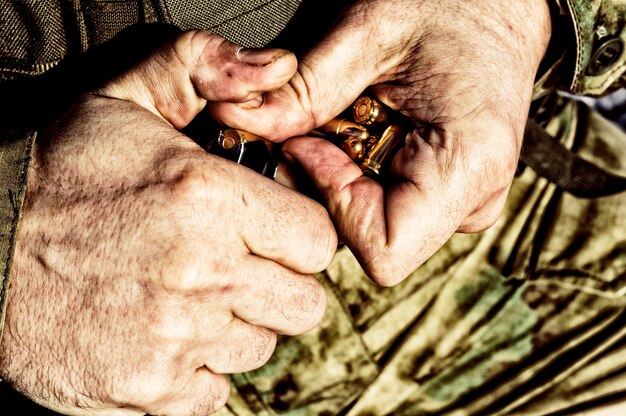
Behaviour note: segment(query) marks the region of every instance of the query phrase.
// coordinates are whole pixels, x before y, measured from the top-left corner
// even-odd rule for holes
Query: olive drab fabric
[[[82,52],[95,45],[105,42],[126,27],[137,24],[158,22],[175,24],[182,29],[202,28],[210,30],[245,46],[256,47],[266,44],[282,30],[298,8],[301,0],[248,0],[244,1],[222,0],[61,0],[40,1],[34,0],[0,0],[0,81],[22,76],[35,75],[45,72],[57,64],[65,57]]]
[[[286,23],[295,13],[301,1],[287,0],[249,0],[243,1],[221,0],[162,0],[165,9],[170,16],[172,23],[184,30],[198,28],[205,28],[228,38],[232,41],[248,47],[262,47],[277,36],[284,27]]]
[[[587,1],[567,0],[569,12],[572,16],[575,28],[577,47],[576,65],[570,87],[572,93],[595,95],[603,94],[607,89],[614,87],[617,79],[620,86],[626,86],[626,54],[624,54],[624,41],[626,37],[626,29],[624,22],[626,15],[626,1]]]
[[[341,249],[328,269],[318,276],[327,288],[328,309],[322,324],[303,336],[281,337],[271,360],[258,370],[232,376],[232,396],[220,415],[502,415],[577,415],[612,401],[626,400],[626,196],[624,192],[598,198],[577,198],[525,167],[515,179],[503,215],[491,229],[478,234],[458,234],[404,282],[392,288],[377,287],[369,281],[347,248]],[[323,2],[283,0],[153,0],[117,1],[77,0],[0,0],[0,87],[48,72],[68,57],[80,55],[111,38],[124,28],[137,24],[166,23],[184,29],[205,28],[247,46],[262,46],[279,35],[304,7],[324,7]],[[561,144],[583,158],[618,176],[626,176],[626,134],[580,101],[554,91],[599,96],[626,85],[626,2],[622,0],[549,0],[556,29],[535,87],[531,118]],[[10,288],[8,279],[15,234],[19,221],[31,146],[36,139],[37,127],[26,124],[14,127],[0,117],[0,262],[2,266],[0,300],[0,328]]]
[[[481,234],[456,234],[446,245],[404,282],[393,288],[378,288],[369,282],[348,250],[342,248],[329,268],[319,276],[327,287],[328,311],[320,327],[300,337],[282,339],[272,359],[265,366],[253,372],[232,376],[234,396],[220,415],[268,415],[285,413],[296,415],[520,415],[577,414],[599,400],[626,398],[626,193],[595,199],[582,199],[569,195],[528,169],[515,179],[506,208],[496,225]],[[565,100],[548,127],[551,133],[562,132],[561,141],[569,148],[576,147],[581,155],[616,173],[626,174],[626,157],[606,159],[605,154],[624,156],[625,133],[581,103]]]

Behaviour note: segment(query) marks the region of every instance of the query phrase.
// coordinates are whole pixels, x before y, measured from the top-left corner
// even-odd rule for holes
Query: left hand
[[[249,106],[260,93],[278,88],[296,72],[295,57],[283,50],[244,50],[218,36],[204,31],[188,31],[154,52],[151,56],[94,93],[82,95],[66,113],[38,136],[32,154],[20,227],[16,234],[5,328],[0,344],[0,378],[37,403],[67,415],[200,415],[215,412],[226,403],[230,387],[227,374],[253,370],[266,363],[274,350],[277,333],[292,335],[304,333],[321,321],[325,307],[325,288],[311,275],[327,267],[337,247],[335,230],[323,206],[241,166],[206,153],[195,143],[172,127],[184,127],[208,100],[227,100]]]
[[[276,141],[303,134],[333,118],[352,103],[367,88],[384,103],[407,114],[415,123],[417,129],[407,136],[404,148],[397,153],[391,166],[391,173],[398,182],[387,189],[363,175],[360,170],[341,150],[326,142],[308,137],[289,140],[283,146],[286,155],[305,169],[320,190],[341,236],[371,278],[380,285],[397,284],[435,252],[456,232],[477,232],[490,227],[499,217],[516,169],[536,71],[547,46],[551,28],[546,0],[534,0],[526,2],[490,1],[360,0],[350,6],[337,26],[315,47],[300,60],[298,74],[279,91],[266,94],[264,104],[255,110],[225,103],[212,106],[213,115],[231,126],[246,129]]]

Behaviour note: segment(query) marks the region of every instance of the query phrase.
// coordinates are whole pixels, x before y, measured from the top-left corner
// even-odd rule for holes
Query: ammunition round
[[[381,164],[377,162],[370,159],[366,159],[360,164],[360,168],[364,174],[375,176],[379,175],[380,174]]]
[[[265,139],[257,135],[244,130],[230,128],[223,131],[223,140],[229,138],[235,141],[235,144],[242,143],[246,143],[261,140],[265,141]]]
[[[360,166],[363,171],[378,175],[383,164],[393,155],[395,150],[403,138],[404,131],[399,125],[389,125],[375,144],[367,150],[367,156],[363,163]]]
[[[229,150],[235,147],[237,143],[237,141],[234,137],[230,136],[224,136],[221,141],[221,145],[223,149]]]
[[[366,128],[360,125],[348,120],[337,118],[331,120],[327,123],[319,127],[318,130],[339,136],[346,137],[356,137],[363,140],[369,137],[369,133]]]
[[[364,96],[357,99],[354,103],[352,107],[353,119],[360,124],[370,125],[376,123],[382,123],[388,120],[387,115],[380,102],[372,98]]]
[[[352,137],[345,140],[341,143],[340,148],[355,162],[363,158],[364,154],[364,145],[358,138]]]

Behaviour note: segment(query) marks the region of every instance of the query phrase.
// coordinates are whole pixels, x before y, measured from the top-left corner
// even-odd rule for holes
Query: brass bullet
[[[223,136],[221,140],[221,145],[224,149],[229,150],[235,147],[238,143],[237,139],[231,136]]]
[[[362,142],[358,138],[354,137],[350,137],[345,140],[341,143],[340,147],[353,161],[358,162],[363,158],[364,154],[364,146]]]
[[[218,144],[224,149],[228,150],[232,149],[239,144],[262,140],[266,141],[262,137],[243,130],[235,129],[225,129],[222,130],[218,139]]]
[[[370,136],[367,140],[363,141],[363,143],[367,152],[378,142],[379,138],[376,136]]]
[[[352,107],[353,119],[358,123],[367,125],[384,123],[388,120],[388,116],[383,107],[382,103],[370,97],[364,96],[357,99],[354,103]]]
[[[369,132],[365,127],[351,121],[339,118],[336,118],[331,120],[327,123],[319,127],[316,130],[337,135],[346,138],[354,137],[360,140],[366,140],[369,136]]]
[[[378,175],[383,165],[387,158],[397,146],[403,137],[403,129],[397,125],[389,125],[384,131],[377,143],[372,146],[365,159],[359,166],[364,173]]]

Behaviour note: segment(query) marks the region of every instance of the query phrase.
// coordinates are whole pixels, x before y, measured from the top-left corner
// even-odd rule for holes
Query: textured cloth
[[[571,414],[626,395],[626,236],[625,193],[591,200],[574,198],[526,169],[514,182],[504,213],[496,225],[483,233],[454,236],[442,249],[403,283],[390,289],[371,285],[349,251],[343,248],[329,268],[318,276],[328,288],[328,311],[321,326],[302,336],[281,338],[272,360],[258,371],[232,376],[233,394],[222,414],[253,415],[288,413],[294,415],[402,415]],[[203,0],[0,0],[0,82],[2,87],[46,73],[66,61],[104,43],[128,26],[160,22],[176,25],[182,29],[205,28],[246,46],[261,46],[273,40],[297,42],[309,35],[298,24],[282,31],[290,18],[303,19],[299,12],[329,6],[324,2],[288,0],[215,1]],[[555,88],[577,94],[600,95],[625,84],[626,53],[618,49],[626,40],[626,3],[622,0],[552,0],[555,34],[535,88],[533,116],[555,137],[582,156],[617,174],[626,175],[626,139],[623,132],[578,101],[555,97]],[[7,297],[13,241],[19,223],[30,150],[38,128],[26,124],[14,128],[8,118],[0,119],[0,227],[0,262],[2,266],[0,298],[0,338]]]
[[[11,269],[11,261],[13,256],[16,231],[21,217],[21,208],[24,200],[28,163],[30,159],[30,155],[35,136],[34,132],[25,133],[21,132],[8,132],[3,138],[1,147],[0,180],[2,184],[0,198],[0,307],[0,339],[4,325],[6,301],[10,282],[9,277]]]
[[[456,234],[445,246],[405,281],[394,288],[380,288],[370,283],[349,251],[340,251],[329,268],[318,276],[328,289],[328,312],[321,326],[302,336],[282,339],[271,361],[257,371],[232,376],[234,396],[220,415],[264,415],[279,414],[316,415],[523,415],[574,414],[612,399],[626,397],[626,193],[595,199],[580,199],[563,192],[528,169],[514,181],[505,210],[496,225],[481,234]],[[594,113],[582,103],[570,100],[559,103],[558,117],[553,118],[547,130],[554,134],[559,131],[562,142],[586,158],[617,174],[626,175],[626,135],[618,127]]]
[[[617,43],[623,46],[626,41],[626,1],[620,0],[552,0],[553,38],[545,61],[541,71],[541,77],[535,85],[535,97],[557,89],[579,95],[597,96],[626,85],[626,53],[620,52],[613,54],[611,49],[606,49],[607,43],[615,39]]]
[[[570,91],[576,94],[597,95],[603,94],[617,82],[622,86],[626,85],[625,73],[626,69],[626,53],[620,52],[618,58],[607,67],[605,72],[598,74],[590,73],[590,62],[594,60],[594,55],[607,39],[619,38],[623,43],[626,39],[626,26],[624,22],[626,18],[626,1],[607,1],[595,0],[589,1],[567,0],[575,29],[577,49],[573,78],[570,87]]]
[[[204,28],[221,35],[234,42],[250,47],[260,47],[274,39],[284,28],[298,8],[301,0],[253,0],[243,1],[221,0],[163,0],[159,1],[121,0],[60,1],[16,0],[0,0],[0,81],[25,76],[39,75],[53,67],[66,57],[81,53],[89,48],[107,41],[123,29],[132,25],[157,22],[174,24],[181,29]]]
[[[247,47],[261,47],[275,38],[284,27],[286,23],[295,13],[300,1],[286,0],[251,0],[235,2],[231,0],[161,0],[170,21],[183,30],[199,28],[205,28],[226,38]]]

